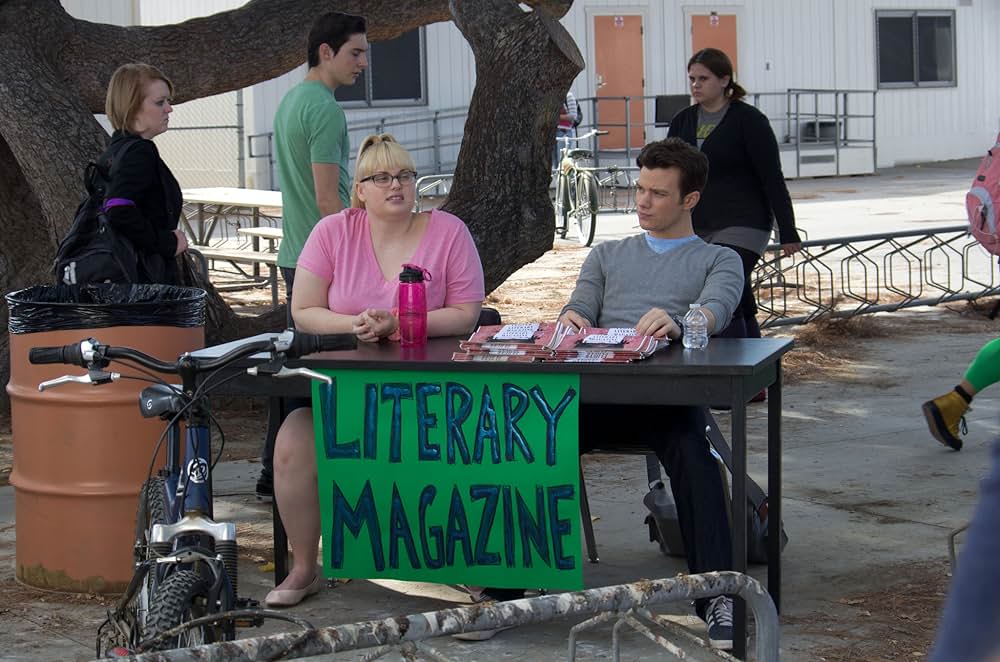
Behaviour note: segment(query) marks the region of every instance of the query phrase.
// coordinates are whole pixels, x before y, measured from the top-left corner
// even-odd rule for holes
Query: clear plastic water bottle
[[[707,345],[709,340],[708,331],[708,318],[701,309],[700,303],[696,303],[690,304],[689,309],[683,320],[684,331],[682,340],[684,348],[693,349],[704,349]]]
[[[398,296],[398,307],[400,342],[403,347],[420,346],[426,344],[427,336],[427,309],[425,285],[425,275],[429,276],[424,269],[416,265],[404,264],[403,269],[399,277]]]

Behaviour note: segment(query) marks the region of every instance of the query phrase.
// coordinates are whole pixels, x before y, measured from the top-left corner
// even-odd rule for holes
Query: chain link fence
[[[244,144],[243,92],[240,90],[186,102],[173,107],[169,130],[155,139],[159,151],[183,189],[215,187],[245,187],[246,167]]]

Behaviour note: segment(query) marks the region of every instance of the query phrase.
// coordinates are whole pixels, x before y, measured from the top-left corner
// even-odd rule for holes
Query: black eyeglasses
[[[393,180],[399,181],[400,186],[406,186],[414,182],[417,176],[416,172],[408,170],[402,170],[396,175],[392,175],[386,172],[379,172],[364,178],[359,181],[362,182],[371,181],[377,186],[381,188],[386,188],[390,187]]]

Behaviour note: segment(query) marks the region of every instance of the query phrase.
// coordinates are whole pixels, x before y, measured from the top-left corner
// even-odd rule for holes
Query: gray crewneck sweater
[[[684,317],[691,303],[699,302],[711,311],[716,319],[715,333],[726,327],[741,298],[744,281],[741,259],[732,249],[708,244],[699,239],[685,243],[663,254],[657,254],[649,247],[642,233],[621,240],[601,243],[594,247],[584,262],[574,292],[564,310],[573,310],[600,327],[633,327],[646,312],[653,308],[662,308],[669,314]]]

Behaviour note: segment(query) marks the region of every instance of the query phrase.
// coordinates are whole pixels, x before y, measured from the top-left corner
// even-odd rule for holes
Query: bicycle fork
[[[169,523],[154,523],[149,533],[149,545],[155,552],[159,563],[188,563],[201,560],[213,565],[218,560],[187,545],[190,540],[206,539],[214,541],[214,552],[220,559],[228,577],[234,604],[238,595],[238,554],[235,523],[215,522],[212,517],[212,494],[208,414],[196,404],[185,433],[184,450],[184,469],[181,471],[180,430],[176,424],[169,427],[167,442],[167,466],[164,472],[165,499]],[[156,384],[142,391],[142,410],[145,417],[168,416],[172,419],[184,406],[173,388]]]

